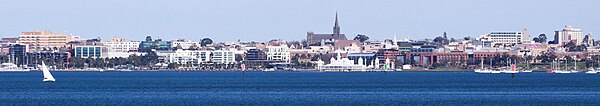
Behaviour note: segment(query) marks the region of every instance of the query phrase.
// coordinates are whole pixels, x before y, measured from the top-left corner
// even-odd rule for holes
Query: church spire
[[[340,37],[340,29],[338,21],[338,15],[336,11],[335,24],[333,30],[333,35],[339,39]]]

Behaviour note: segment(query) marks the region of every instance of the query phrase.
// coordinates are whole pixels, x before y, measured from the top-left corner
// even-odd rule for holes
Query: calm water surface
[[[147,105],[600,105],[600,75],[576,74],[553,74],[537,73],[519,74],[513,79],[509,74],[480,74],[465,72],[404,72],[382,73],[330,73],[308,72],[252,72],[243,74],[238,72],[52,72],[58,82],[50,83],[42,83],[42,72],[6,72],[0,74],[0,105],[107,105],[124,104]]]

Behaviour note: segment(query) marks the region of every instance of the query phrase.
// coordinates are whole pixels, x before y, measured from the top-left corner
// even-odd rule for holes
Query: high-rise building
[[[333,44],[336,40],[347,40],[346,36],[345,35],[340,33],[340,28],[338,20],[338,16],[336,12],[335,23],[333,29],[333,34],[316,34],[313,32],[308,32],[307,35],[307,41],[308,45],[315,46],[319,46],[324,44],[325,43]]]
[[[554,43],[556,44],[563,45],[568,43],[572,41],[573,41],[577,44],[575,45],[580,45],[583,41],[584,43],[583,38],[584,38],[582,30],[580,29],[573,28],[572,26],[564,26],[566,27],[561,30],[557,31],[555,31],[555,38]]]
[[[47,50],[65,47],[67,43],[71,41],[72,37],[72,35],[59,34],[55,34],[49,31],[34,31],[32,32],[23,32],[19,35],[19,39],[18,42],[24,44],[28,44],[30,48],[30,50],[35,51],[40,51],[45,49]]]

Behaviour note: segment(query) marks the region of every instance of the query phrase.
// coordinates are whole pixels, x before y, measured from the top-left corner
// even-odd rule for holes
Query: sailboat
[[[491,70],[487,69],[484,68],[484,63],[483,65],[484,60],[482,59],[480,63],[481,64],[481,68],[479,69],[475,69],[474,72],[479,73],[491,73]]]
[[[43,82],[55,82],[55,80],[53,76],[51,74],[48,68],[42,60],[42,64],[41,67],[40,67],[43,73],[44,77]]]
[[[560,67],[560,63],[558,63],[558,69],[553,71],[553,73],[560,74],[569,74],[573,72],[568,70],[569,69],[568,66],[568,61],[569,60],[565,59],[565,70],[562,70]]]
[[[518,73],[520,72],[518,71],[516,71],[515,68],[516,66],[513,64],[512,63],[510,59],[507,59],[507,66],[506,66],[507,68],[502,70],[501,73],[513,74]]]
[[[523,68],[523,70],[521,72],[527,73],[534,72],[530,69],[529,64],[529,60],[528,62],[527,58],[525,58],[526,66],[527,67]]]
[[[590,70],[587,71],[586,74],[596,74],[599,72],[594,68],[594,64],[596,63],[592,62],[592,68],[591,66]]]

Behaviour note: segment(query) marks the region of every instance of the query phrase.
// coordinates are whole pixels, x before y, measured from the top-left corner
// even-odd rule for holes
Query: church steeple
[[[335,24],[333,28],[333,35],[338,38],[340,38],[340,29],[338,21],[338,15],[336,11]]]

